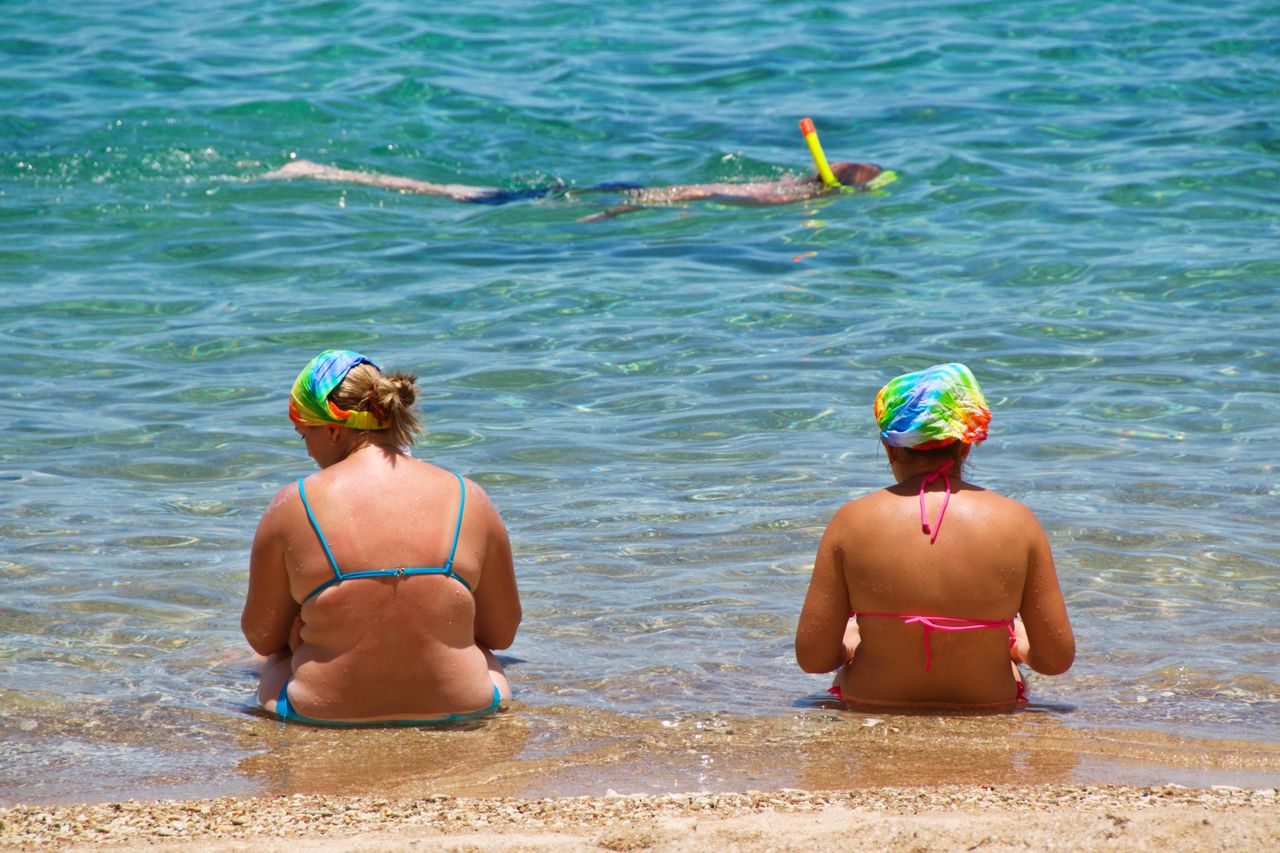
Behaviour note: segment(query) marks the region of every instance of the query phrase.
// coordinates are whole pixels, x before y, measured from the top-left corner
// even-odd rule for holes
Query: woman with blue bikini
[[[511,695],[508,682],[491,650],[506,648],[513,642],[522,614],[506,526],[482,489],[472,481],[409,455],[408,448],[420,428],[412,407],[416,397],[415,376],[399,373],[384,374],[370,359],[352,351],[329,350],[315,357],[300,373],[291,393],[289,415],[309,454],[321,470],[280,490],[262,517],[251,550],[249,584],[241,626],[253,650],[266,657],[258,693],[260,706],[284,720],[320,725],[421,725],[461,720],[493,713]]]
[[[896,484],[843,505],[829,523],[820,542],[795,638],[796,660],[807,673],[838,672],[830,692],[844,701],[880,705],[971,708],[1011,707],[1026,700],[1018,663],[1049,676],[1067,671],[1074,659],[1075,643],[1047,538],[1032,512],[1022,504],[964,481],[962,468],[973,445],[985,439],[991,413],[971,371],[956,362],[897,377],[880,390],[873,409]]]

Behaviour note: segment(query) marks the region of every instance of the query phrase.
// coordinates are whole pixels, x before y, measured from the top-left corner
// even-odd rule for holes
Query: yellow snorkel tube
[[[819,176],[825,186],[845,192],[855,191],[855,187],[846,186],[840,183],[832,171],[823,151],[812,118],[806,117],[801,120],[799,125],[818,171]],[[875,190],[897,179],[897,174],[890,170],[886,170],[864,186],[869,190]]]
[[[799,125],[818,171],[819,176],[826,187],[842,189],[843,185],[835,177],[824,154],[813,122],[811,118],[806,117],[801,120]]]

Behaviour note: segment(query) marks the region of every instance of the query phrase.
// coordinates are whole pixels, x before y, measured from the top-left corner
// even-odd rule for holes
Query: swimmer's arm
[[[618,216],[647,209],[644,205],[632,204],[626,204],[618,205],[601,212],[576,219],[577,223],[587,223],[601,221],[614,218]]]
[[[479,582],[474,590],[475,608],[474,636],[477,643],[488,649],[506,649],[512,644],[522,618],[522,611],[509,538],[506,528],[498,512],[481,489],[468,481],[468,494],[476,499],[467,505],[480,504],[480,517],[485,527],[485,553]]]
[[[378,173],[362,172],[321,165],[307,160],[294,160],[279,169],[263,174],[263,179],[286,179],[305,178],[344,183],[349,183],[452,199],[458,201],[470,201],[490,195],[498,190],[494,188],[455,184],[436,184],[424,181]]]
[[[1026,510],[1029,520],[1027,528],[1032,530],[1032,542],[1028,559],[1028,568],[1020,610],[1026,636],[1025,645],[1021,644],[1014,649],[1032,669],[1045,675],[1056,675],[1067,671],[1075,660],[1075,641],[1047,537],[1030,511]]]
[[[289,650],[296,620],[300,612],[300,605],[292,598],[284,556],[284,538],[281,524],[284,513],[281,508],[286,494],[291,488],[296,495],[296,484],[281,491],[263,516],[254,538],[250,556],[249,584],[241,620],[242,630],[250,646],[263,656]]]
[[[590,222],[608,219],[654,206],[664,206],[695,201],[712,201],[720,203],[753,206],[766,206],[786,204],[813,198],[829,191],[819,183],[812,181],[790,181],[697,184],[650,188],[630,191],[627,202],[596,214],[579,219],[578,222]]]
[[[850,611],[848,588],[844,572],[844,556],[836,530],[845,526],[840,517],[846,511],[842,509],[828,526],[819,545],[809,586],[799,619],[795,641],[796,660],[803,671],[813,673],[831,672],[841,666],[847,661],[846,635]]]

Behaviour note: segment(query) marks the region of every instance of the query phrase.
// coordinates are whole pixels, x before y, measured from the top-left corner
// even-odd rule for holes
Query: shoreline
[[[248,844],[321,851],[382,849],[421,845],[429,849],[476,850],[705,850],[708,845],[744,850],[802,850],[832,846],[837,836],[888,850],[945,849],[1169,850],[1194,848],[1269,851],[1280,846],[1280,817],[1276,788],[1088,785],[995,786],[949,785],[828,791],[777,790],[773,792],[654,794],[548,798],[460,797],[438,794],[415,798],[296,795],[54,806],[16,806],[0,809],[0,849],[71,848],[241,850]]]
[[[373,793],[407,802],[434,796],[531,800],[603,795],[609,789],[652,796],[753,791],[859,791],[897,788],[1100,786],[1268,789],[1280,787],[1280,742],[1191,738],[1148,729],[1076,726],[1059,715],[1042,713],[993,716],[881,715],[814,709],[779,717],[745,717],[711,712],[648,719],[559,707],[529,708],[479,724],[447,729],[328,729],[289,725],[253,716],[223,721],[154,742],[169,720],[153,715],[142,728],[127,725],[74,727],[65,741],[10,741],[11,775],[0,782],[0,808],[23,806],[57,807],[126,801],[213,801],[224,798],[249,800],[296,795],[359,799]],[[111,769],[57,758],[83,751],[90,733],[104,739],[87,744],[120,759]]]
[[[79,780],[47,804],[0,805],[0,850],[183,850],[218,853],[264,848],[332,852],[410,848],[457,851],[705,851],[709,847],[748,851],[831,849],[842,838],[885,851],[1054,849],[1059,851],[1213,849],[1262,852],[1280,849],[1280,744],[1177,737],[1155,731],[1073,727],[1053,715],[980,716],[882,715],[819,711],[778,718],[749,718],[710,713],[654,720],[560,710],[534,709],[457,730],[326,730],[248,718],[237,732],[240,754],[204,792],[139,784],[95,788],[95,780]]]

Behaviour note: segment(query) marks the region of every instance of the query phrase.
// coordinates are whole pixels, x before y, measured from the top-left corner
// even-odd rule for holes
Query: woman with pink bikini
[[[805,672],[838,672],[831,692],[844,701],[880,705],[970,708],[1012,707],[1026,698],[1017,663],[1049,676],[1067,671],[1074,659],[1075,643],[1047,538],[1032,512],[1022,504],[964,481],[962,468],[973,445],[985,439],[991,413],[971,371],[954,362],[897,377],[878,392],[874,411],[896,484],[843,505],[829,523],[820,543],[795,639],[796,659]]]

